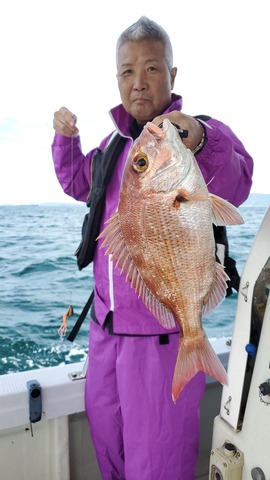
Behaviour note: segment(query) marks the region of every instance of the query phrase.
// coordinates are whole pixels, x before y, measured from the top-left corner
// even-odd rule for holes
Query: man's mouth
[[[149,99],[142,97],[138,97],[134,99],[133,102],[138,103],[142,103],[149,102]]]

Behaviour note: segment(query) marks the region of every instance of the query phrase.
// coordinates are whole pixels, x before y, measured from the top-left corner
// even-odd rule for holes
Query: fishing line
[[[73,311],[72,300],[73,292],[71,289],[70,296],[70,304],[67,309],[66,313],[62,315],[62,319],[61,324],[58,330],[59,339],[61,343],[63,342],[68,328],[67,325],[67,318],[74,315],[74,309]],[[70,159],[71,185],[71,196],[73,197],[74,192],[73,188],[74,168],[74,154],[73,150],[74,144],[74,135],[72,133],[70,144],[71,152]]]

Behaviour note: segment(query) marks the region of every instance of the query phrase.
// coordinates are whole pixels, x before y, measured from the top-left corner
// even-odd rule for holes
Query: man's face
[[[145,40],[141,41],[129,41],[125,43],[120,47],[118,56],[117,73],[118,85],[122,102],[125,110],[133,116],[139,124],[144,124],[148,121],[152,121],[157,116],[163,112],[166,107],[170,104],[171,96],[171,91],[173,87],[176,74],[176,68],[169,69],[165,59],[165,49],[162,43],[156,40]]]

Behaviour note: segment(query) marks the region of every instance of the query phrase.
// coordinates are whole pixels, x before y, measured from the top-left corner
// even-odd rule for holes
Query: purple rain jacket
[[[209,192],[217,195],[229,201],[237,207],[247,199],[252,185],[253,161],[243,145],[228,126],[215,119],[210,119],[207,123],[203,122],[206,132],[206,142],[203,148],[196,155],[196,159],[208,186]],[[125,274],[121,274],[119,269],[114,267],[104,249],[99,248],[103,240],[99,240],[96,248],[93,266],[95,285],[95,315],[102,326],[109,311],[113,311],[113,330],[115,334],[158,335],[165,333],[172,333],[179,330],[178,326],[171,330],[164,329],[146,307],[125,279]],[[79,201],[86,201],[90,188],[90,171],[91,161],[97,149],[92,150],[85,156],[81,150],[80,137],[70,138],[55,133],[52,150],[54,164],[57,177],[65,193]],[[107,186],[105,208],[101,225],[102,230],[104,223],[117,209],[122,176],[124,167],[129,150],[133,142],[129,129],[132,119],[121,104],[111,110],[110,114],[120,134],[129,138],[119,158],[113,174]],[[182,109],[182,97],[173,93],[170,107],[162,113]],[[100,148],[104,149],[111,134],[100,143]]]

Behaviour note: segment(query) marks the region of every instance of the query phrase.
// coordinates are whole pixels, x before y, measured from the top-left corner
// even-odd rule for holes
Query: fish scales
[[[209,193],[202,175],[192,152],[186,149],[173,125],[165,118],[162,129],[150,122],[146,124],[140,136],[135,142],[129,154],[124,171],[119,199],[118,211],[109,219],[106,227],[99,237],[104,238],[101,247],[107,246],[106,254],[111,254],[116,266],[122,269],[131,285],[157,319],[165,328],[170,329],[177,323],[180,329],[179,346],[172,386],[172,398],[175,403],[186,384],[200,369],[224,384],[228,381],[226,372],[211,346],[203,329],[202,322],[202,315],[214,309],[225,298],[228,278],[222,266],[216,262],[213,223],[220,225],[243,223],[243,219],[236,208],[224,200]]]

